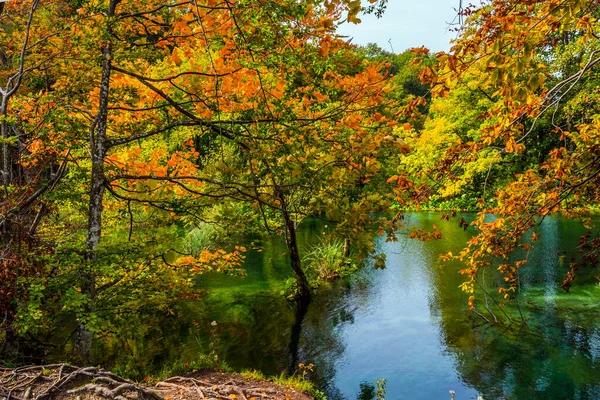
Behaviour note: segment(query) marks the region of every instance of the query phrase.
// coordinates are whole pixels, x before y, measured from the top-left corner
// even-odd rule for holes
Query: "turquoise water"
[[[457,399],[475,399],[479,394],[486,399],[600,399],[600,288],[595,271],[576,281],[570,294],[559,289],[569,262],[561,262],[557,253],[576,245],[584,230],[575,222],[559,218],[548,218],[539,229],[543,237],[529,256],[529,265],[522,272],[522,291],[520,298],[526,325],[517,318],[512,325],[505,323],[491,325],[467,310],[467,296],[457,288],[464,278],[458,274],[460,264],[439,262],[439,255],[451,251],[456,253],[471,235],[458,227],[458,221],[441,221],[439,213],[419,213],[409,216],[409,222],[422,226],[438,225],[444,236],[442,240],[423,243],[403,237],[396,243],[378,242],[378,250],[387,254],[387,269],[375,270],[367,266],[348,279],[336,282],[316,295],[307,310],[298,309],[278,294],[283,283],[291,274],[286,259],[284,244],[280,238],[259,241],[254,238],[254,250],[249,251],[246,263],[247,277],[203,276],[198,283],[210,293],[201,301],[187,305],[187,320],[170,320],[137,341],[147,363],[189,362],[208,349],[215,336],[210,333],[210,321],[217,321],[216,336],[219,357],[235,369],[258,369],[269,375],[294,370],[298,363],[315,363],[315,370],[310,376],[331,399],[357,399],[380,379],[387,379],[387,399],[450,399],[449,390],[455,390]],[[302,226],[300,237],[304,249],[317,242],[327,228],[314,221]],[[514,317],[519,314],[513,306],[506,310]],[[496,278],[491,272],[488,281],[491,285]]]

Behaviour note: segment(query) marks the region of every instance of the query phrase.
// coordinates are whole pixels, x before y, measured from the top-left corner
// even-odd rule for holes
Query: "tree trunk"
[[[10,135],[9,131],[10,131],[8,123],[3,119],[0,123],[0,134],[3,140],[2,149],[2,168],[1,172],[2,176],[2,185],[4,185],[6,191],[6,187],[11,183],[11,171],[12,173],[10,154],[10,147],[7,141]],[[0,116],[6,117],[7,109],[7,98],[3,97],[1,101],[0,108]]]
[[[281,211],[284,219],[286,231],[286,243],[291,264],[291,266],[297,278],[298,289],[298,299],[310,299],[310,285],[302,268],[297,243],[295,224],[288,211],[284,196],[280,188],[276,188],[281,205]]]
[[[344,257],[345,259],[349,257],[350,255],[350,240],[347,238],[345,238],[344,241]]]
[[[289,223],[287,220],[286,225],[287,235],[286,242],[290,259],[292,269],[296,275],[299,290],[298,291],[298,298],[310,298],[310,285],[302,268],[297,243],[295,228],[293,222]]]
[[[92,168],[88,217],[88,230],[86,240],[86,255],[87,263],[80,268],[81,293],[89,297],[89,304],[86,311],[92,314],[95,310],[94,304],[96,296],[96,276],[93,266],[93,262],[97,257],[97,249],[101,237],[103,202],[105,187],[104,165],[106,153],[106,138],[108,107],[108,99],[111,68],[111,56],[112,50],[110,45],[106,45],[103,50],[104,59],[100,89],[100,97],[98,114],[90,130],[90,137]],[[93,335],[81,320],[77,327],[75,351],[78,358],[85,362],[89,361]]]
[[[7,116],[8,102],[8,95],[3,94],[0,100],[0,117],[2,117],[2,121],[0,123],[0,136],[3,140],[1,154],[0,184],[1,198],[8,200],[9,196],[8,188],[11,183],[12,178],[11,175],[11,166],[10,147],[7,141],[10,135],[10,127],[4,118]],[[11,222],[12,217],[7,213],[2,216],[1,232],[0,237],[3,244],[7,245],[12,241]]]

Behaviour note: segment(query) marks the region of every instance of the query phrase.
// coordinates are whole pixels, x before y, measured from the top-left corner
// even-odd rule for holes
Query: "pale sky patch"
[[[449,30],[458,25],[450,26],[452,22],[457,22],[457,10],[460,0],[389,0],[387,10],[382,18],[378,19],[373,15],[360,15],[361,23],[357,25],[349,23],[342,24],[337,31],[341,34],[353,38],[352,43],[362,45],[370,43],[376,43],[385,50],[391,51],[389,39],[395,53],[399,53],[409,48],[424,46],[433,52],[442,51],[448,51],[450,47],[450,40],[454,38],[456,33]]]

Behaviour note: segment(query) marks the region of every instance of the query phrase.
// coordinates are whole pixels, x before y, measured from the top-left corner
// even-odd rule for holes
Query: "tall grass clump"
[[[195,257],[199,256],[203,250],[208,250],[213,251],[217,249],[218,239],[218,235],[217,231],[213,225],[206,223],[201,223],[197,225],[187,233],[183,241],[183,246],[185,252],[194,256]]]
[[[303,261],[307,274],[312,281],[318,285],[324,281],[331,280],[345,276],[355,271],[357,267],[355,263],[351,257],[346,257],[345,252],[344,241],[339,239],[334,239],[329,241],[324,241],[312,247],[304,256]]]

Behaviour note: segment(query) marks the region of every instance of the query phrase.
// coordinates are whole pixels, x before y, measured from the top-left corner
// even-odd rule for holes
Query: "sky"
[[[343,35],[353,38],[352,43],[362,45],[369,43],[376,43],[382,48],[388,51],[393,49],[395,53],[399,53],[409,48],[424,46],[433,52],[450,49],[449,41],[455,37],[455,32],[449,32],[449,25],[456,17],[456,9],[460,0],[389,0],[387,10],[382,18],[378,19],[373,15],[362,15],[358,17],[363,21],[358,25],[346,23],[339,27],[338,32]]]

